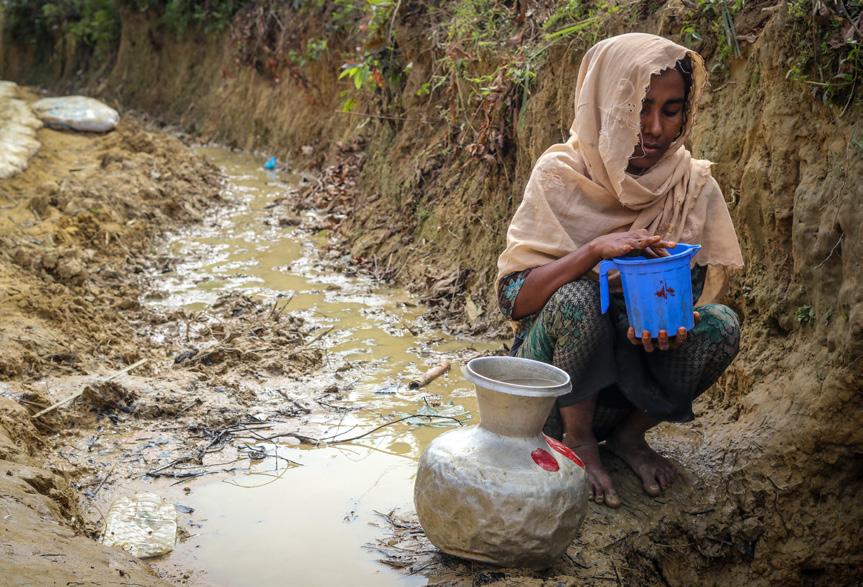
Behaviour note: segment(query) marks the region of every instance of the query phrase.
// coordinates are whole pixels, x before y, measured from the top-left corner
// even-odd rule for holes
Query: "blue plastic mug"
[[[621,280],[628,319],[638,338],[646,329],[652,338],[659,337],[659,330],[665,330],[669,336],[674,336],[682,325],[688,332],[694,325],[690,262],[701,246],[681,243],[667,250],[670,256],[658,258],[647,258],[642,256],[622,257],[602,261],[599,266],[601,313],[606,313],[610,305],[608,281],[608,270],[620,271]]]

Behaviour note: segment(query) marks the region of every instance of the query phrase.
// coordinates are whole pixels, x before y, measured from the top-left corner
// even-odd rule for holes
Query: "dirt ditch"
[[[84,46],[56,45],[49,61],[32,46],[6,39],[1,62],[6,75],[88,90],[106,99],[152,112],[196,135],[299,160],[316,172],[258,176],[264,157],[232,153],[213,166],[224,154],[195,148],[126,114],[118,131],[104,137],[38,131],[43,147],[26,173],[0,183],[0,454],[8,474],[0,474],[0,570],[25,582],[41,573],[55,581],[153,583],[152,570],[172,583],[276,583],[287,570],[254,561],[280,561],[288,550],[309,561],[306,582],[315,582],[314,568],[362,569],[380,581],[427,581],[433,584],[855,584],[861,580],[860,433],[860,276],[861,114],[859,91],[835,109],[813,94],[811,85],[788,78],[802,48],[792,4],[748,3],[734,16],[741,55],[723,57],[707,35],[699,47],[715,73],[693,135],[693,154],[713,160],[747,258],[728,299],[743,320],[742,353],[723,377],[696,405],[695,423],[656,430],[651,441],[684,470],[684,481],[658,501],[645,498],[631,474],[612,456],[606,456],[626,504],[619,512],[592,508],[581,538],[561,563],[544,574],[467,565],[432,550],[417,528],[407,493],[413,458],[440,429],[414,418],[344,446],[332,443],[420,411],[463,419],[474,412],[469,395],[454,372],[420,393],[407,393],[402,383],[427,367],[502,348],[491,286],[495,257],[531,166],[543,149],[566,135],[579,58],[590,43],[575,38],[551,47],[523,104],[499,111],[501,160],[472,154],[461,127],[445,122],[454,92],[421,93],[443,60],[461,48],[440,46],[443,12],[417,10],[417,3],[395,3],[404,8],[389,21],[402,64],[413,66],[391,104],[372,91],[349,116],[340,110],[349,81],[338,79],[341,65],[354,59],[355,40],[305,26],[309,20],[274,19],[298,46],[323,36],[330,50],[276,79],[240,60],[224,35],[169,36],[155,14],[124,11],[114,55],[101,63]],[[111,498],[153,486],[194,512],[180,514],[183,539],[173,554],[150,569],[92,541]],[[647,29],[688,43],[680,31],[695,25],[689,2],[643,2],[609,20],[601,34]],[[29,416],[79,391],[82,397],[35,420]],[[395,280],[422,294],[419,299],[374,280]],[[324,496],[317,473],[344,491]],[[502,103],[494,91],[480,103],[496,109]],[[143,360],[143,364],[110,381],[106,379]]]
[[[147,567],[121,552],[103,548],[85,536],[94,532],[74,488],[97,469],[62,462],[62,447],[113,418],[129,413],[131,405],[147,400],[122,382],[104,382],[103,377],[142,359],[155,359],[160,352],[140,338],[138,325],[149,318],[138,302],[152,258],[149,254],[152,239],[166,228],[195,220],[208,207],[221,203],[219,170],[189,152],[176,138],[149,132],[132,117],[127,117],[116,132],[104,136],[64,133],[43,129],[37,133],[42,146],[27,171],[1,183],[0,194],[4,213],[0,217],[0,330],[2,393],[2,459],[3,555],[0,569],[17,584],[84,582],[103,584],[123,582],[150,584],[157,582]],[[29,417],[72,391],[84,393],[70,409],[60,408],[36,420]],[[152,366],[143,366],[138,374],[153,373]]]
[[[2,394],[3,522],[4,569],[20,584],[111,583],[234,583],[242,576],[264,584],[274,581],[272,556],[254,558],[293,535],[314,546],[356,521],[341,546],[326,551],[343,559],[347,581],[361,568],[372,579],[387,572],[363,546],[381,537],[360,524],[376,516],[371,508],[409,507],[413,460],[441,426],[470,421],[476,408],[457,378],[445,377],[426,389],[410,391],[406,383],[440,361],[457,361],[502,347],[495,342],[454,341],[430,325],[414,297],[377,285],[369,265],[329,246],[328,227],[337,219],[297,197],[310,179],[261,171],[259,159],[217,148],[193,149],[128,115],[115,133],[102,136],[39,131],[42,148],[26,172],[0,185],[5,200],[2,310],[3,376]],[[89,539],[101,536],[105,512],[115,498],[143,490],[154,491],[180,505],[180,540],[175,553],[149,567]],[[233,488],[263,488],[285,478],[306,488],[293,497],[312,517],[298,525],[295,505],[284,509],[284,482],[266,517],[278,521],[280,509],[291,514],[291,531],[277,525],[275,541],[247,539],[252,567],[221,564],[250,519],[249,501],[237,493],[207,503],[208,495]],[[340,495],[316,497],[312,487],[328,483],[333,474],[352,478]],[[324,561],[292,575],[298,581],[322,581],[332,569]],[[364,431],[395,421],[391,429],[349,449],[326,448],[366,437]],[[325,511],[336,514],[335,524],[320,523]],[[394,481],[381,481],[395,468]]]
[[[318,177],[261,171],[261,158],[217,148],[191,148],[129,116],[114,134],[98,136],[39,131],[44,146],[27,172],[0,185],[9,213],[4,224],[3,299],[4,383],[2,389],[4,546],[6,570],[23,585],[38,576],[60,584],[70,581],[199,584],[325,583],[333,578],[334,560],[346,573],[342,580],[376,583],[657,584],[699,581],[691,557],[755,559],[764,528],[757,511],[774,505],[779,483],[770,474],[762,493],[722,483],[722,474],[762,450],[756,439],[729,439],[723,452],[705,432],[717,416],[706,401],[697,406],[702,416],[687,427],[661,427],[652,441],[677,462],[685,479],[660,500],[648,499],[624,465],[606,454],[626,507],[616,512],[593,505],[581,536],[558,566],[541,573],[471,564],[439,554],[425,539],[411,510],[411,478],[422,447],[454,419],[470,424],[476,404],[457,375],[448,376],[423,390],[409,391],[405,383],[432,365],[504,349],[502,342],[453,338],[434,327],[459,285],[458,275],[440,278],[428,295],[430,313],[407,294],[378,284],[391,270],[345,254],[330,233],[345,213],[339,204],[323,209],[315,194],[345,191],[357,145],[344,148],[345,160]],[[179,505],[179,542],[174,553],[148,566],[95,542],[112,499],[143,490],[154,491]],[[285,552],[299,553],[307,563],[286,569],[280,563]],[[35,419],[31,415],[79,392],[80,397]],[[679,567],[666,563],[669,551],[678,555]],[[731,564],[727,581],[742,580]],[[323,493],[339,477],[350,481]],[[403,419],[369,436],[367,431]]]
[[[473,398],[457,376],[446,377],[423,390],[409,391],[404,383],[429,366],[503,348],[501,343],[458,340],[435,330],[409,295],[375,286],[374,267],[327,246],[329,229],[340,211],[313,208],[314,181],[264,174],[259,159],[219,149],[191,150],[170,136],[150,131],[130,116],[114,134],[102,137],[39,131],[44,146],[28,171],[2,185],[9,209],[3,270],[8,276],[3,335],[6,342],[3,406],[5,486],[4,563],[23,585],[39,576],[54,581],[115,581],[207,584],[272,583],[278,576],[317,583],[333,578],[326,559],[343,562],[346,582],[359,575],[377,583],[447,582],[471,579],[540,582],[553,578],[601,583],[632,570],[615,555],[615,545],[638,532],[658,508],[643,497],[637,482],[616,462],[614,472],[627,480],[620,489],[630,507],[623,512],[591,511],[583,537],[560,567],[540,574],[467,565],[433,552],[412,517],[411,478],[421,449],[454,418],[468,423],[475,413]],[[88,539],[100,537],[105,512],[114,498],[147,489],[180,504],[180,541],[175,552],[150,568]],[[695,518],[714,504],[703,479],[695,474],[659,508],[670,514],[684,507]],[[269,562],[284,549],[295,552],[310,544],[309,563],[287,572]],[[417,417],[348,444],[344,442],[376,427],[415,414],[440,415],[440,420]],[[334,475],[352,480],[342,492],[320,497],[312,487],[331,485]],[[35,419],[30,416],[78,392],[80,397]],[[442,299],[458,283],[444,278],[439,287]],[[177,227],[168,240],[154,240],[161,228]],[[153,195],[155,177],[160,180],[156,207],[144,199]],[[55,543],[41,542],[47,526],[55,530]],[[407,574],[388,574],[378,560]],[[251,503],[242,491],[260,492]],[[249,548],[236,553],[239,536]]]

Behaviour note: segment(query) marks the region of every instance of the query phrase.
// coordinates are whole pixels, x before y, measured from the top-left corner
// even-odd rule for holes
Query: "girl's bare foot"
[[[672,483],[676,475],[676,471],[672,463],[657,453],[647,444],[642,430],[628,426],[625,422],[606,443],[609,449],[626,462],[641,480],[644,490],[649,495],[656,497]]]
[[[589,487],[589,499],[599,504],[604,504],[612,508],[618,508],[621,504],[620,499],[613,486],[612,482],[601,461],[596,440],[591,433],[589,437],[575,438],[568,435],[564,436],[563,442],[575,452],[585,464],[586,474]]]

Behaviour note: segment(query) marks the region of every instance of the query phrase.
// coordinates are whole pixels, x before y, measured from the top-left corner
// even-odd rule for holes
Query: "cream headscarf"
[[[498,280],[513,272],[544,265],[571,252],[595,238],[610,233],[644,228],[669,240],[703,245],[694,262],[709,267],[708,278],[700,303],[707,303],[722,293],[726,280],[726,270],[744,265],[733,223],[718,185],[710,173],[710,161],[693,159],[684,143],[691,130],[707,75],[700,56],[666,39],[649,34],[633,33],[610,38],[596,44],[585,55],[580,66],[575,96],[575,117],[568,142],[550,147],[537,162],[526,187],[524,197],[507,232],[507,247],[498,260]],[[693,68],[684,129],[661,159],[640,177],[625,173],[628,161],[639,140],[641,104],[653,75],[672,67],[688,54]]]

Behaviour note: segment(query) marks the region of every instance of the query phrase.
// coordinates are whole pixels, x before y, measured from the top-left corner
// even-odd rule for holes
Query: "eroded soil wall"
[[[817,102],[805,86],[787,80],[788,64],[796,53],[783,4],[765,11],[758,5],[737,19],[742,56],[731,61],[707,92],[690,147],[696,156],[713,160],[743,246],[746,268],[736,279],[728,300],[744,321],[742,354],[698,406],[701,442],[692,448],[706,475],[715,478],[715,509],[661,521],[650,534],[613,545],[631,567],[646,567],[669,583],[732,582],[834,583],[859,578],[861,510],[859,500],[863,438],[859,427],[862,330],[860,274],[863,110],[856,100],[843,110]],[[404,85],[397,117],[339,112],[347,82],[336,79],[350,40],[331,38],[329,52],[297,73],[276,80],[235,62],[235,50],[225,37],[193,36],[181,41],[163,32],[148,15],[126,14],[117,56],[110,64],[96,62],[73,47],[53,48],[51,66],[37,60],[33,49],[4,44],[2,77],[46,83],[55,89],[85,88],[125,107],[139,109],[205,137],[282,156],[307,165],[323,165],[338,154],[337,142],[355,139],[365,142],[365,162],[348,219],[339,227],[356,255],[395,269],[389,275],[421,289],[457,282],[463,293],[447,301],[445,311],[461,313],[465,330],[499,324],[491,287],[505,231],[534,161],[546,147],[566,137],[572,114],[572,91],[585,43],[560,44],[551,50],[524,105],[507,123],[511,142],[494,157],[474,156],[434,114],[446,105],[417,93],[434,68],[422,13],[398,21],[393,31],[404,60],[414,65]],[[649,31],[677,38],[683,21],[681,4],[673,2],[644,12],[637,22],[612,23],[610,32]],[[298,36],[323,34],[297,20]]]

